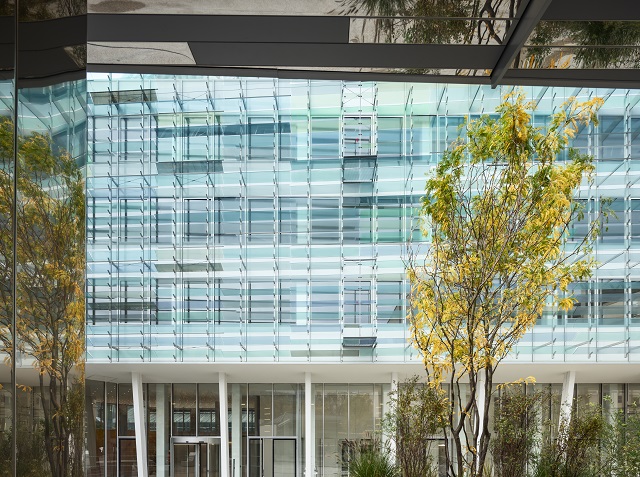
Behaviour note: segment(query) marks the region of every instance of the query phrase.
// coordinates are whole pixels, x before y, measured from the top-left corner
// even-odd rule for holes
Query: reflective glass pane
[[[172,431],[174,436],[196,436],[196,384],[174,384],[172,396]]]

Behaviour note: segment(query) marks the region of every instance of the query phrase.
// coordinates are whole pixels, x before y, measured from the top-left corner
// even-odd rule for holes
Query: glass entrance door
[[[174,477],[220,477],[220,444],[219,439],[185,438],[173,439],[171,453],[171,475]]]
[[[173,462],[173,471],[172,475],[175,477],[198,477],[197,468],[198,470],[199,445],[195,444],[181,443],[176,443],[173,447],[172,458]]]
[[[118,477],[137,477],[137,464],[136,443],[135,438],[121,438],[118,439],[118,459],[119,463],[118,468]]]
[[[273,476],[288,477],[296,477],[296,439],[273,439]]]
[[[249,477],[296,477],[296,439],[292,438],[249,438]]]

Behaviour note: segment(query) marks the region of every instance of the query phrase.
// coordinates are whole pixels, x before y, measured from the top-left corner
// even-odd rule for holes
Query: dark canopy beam
[[[484,70],[492,67],[500,52],[500,45],[431,45],[409,44],[348,44],[264,43],[210,43],[190,42],[189,46],[197,65],[208,66],[287,67],[308,67],[313,68],[332,67],[422,69],[432,68],[455,69],[459,68]]]
[[[513,60],[524,45],[553,0],[525,0],[521,6],[522,13],[513,28],[501,55],[497,62],[493,68],[491,76],[491,84],[494,89],[499,84],[509,68]]]
[[[541,20],[550,21],[621,21],[640,20],[640,13],[639,2],[635,0],[608,0],[604,3],[603,0],[556,0],[547,8]]]
[[[158,14],[88,14],[88,42],[219,42],[226,43],[230,42],[259,43],[265,42],[278,43],[348,43],[350,18],[334,16],[277,16],[255,15],[180,15]]]

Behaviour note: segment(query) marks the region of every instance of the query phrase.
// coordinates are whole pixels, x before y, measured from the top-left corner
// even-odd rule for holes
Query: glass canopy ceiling
[[[36,85],[85,77],[85,71],[135,73],[260,76],[264,77],[464,83],[640,88],[640,3],[627,0],[401,0],[171,0],[32,0],[20,3],[17,43],[19,77]],[[13,77],[14,35],[13,0],[0,5],[0,77]]]
[[[169,3],[156,0],[88,0],[88,69],[94,71],[203,73],[202,69],[215,69],[217,74],[233,73],[283,77],[385,79],[458,82],[488,84],[559,84],[640,87],[640,3],[618,0],[604,2],[591,0],[301,0],[294,2],[282,0],[235,0],[199,2],[176,0]]]

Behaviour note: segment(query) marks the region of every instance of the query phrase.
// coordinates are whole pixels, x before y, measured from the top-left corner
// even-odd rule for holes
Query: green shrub
[[[600,406],[590,404],[581,409],[580,413],[573,412],[569,423],[562,422],[559,427],[558,438],[552,438],[549,434],[545,437],[536,466],[534,476],[539,477],[599,477],[602,473],[602,462],[600,458],[600,442],[607,437],[608,427]]]
[[[441,388],[434,388],[420,382],[418,376],[414,376],[399,384],[397,390],[389,394],[390,400],[390,410],[385,416],[383,424],[386,433],[395,443],[395,460],[404,477],[422,477],[437,476],[437,464],[433,456],[435,449],[433,438],[442,436],[442,430],[446,425],[447,398]]]
[[[495,477],[517,477],[527,475],[527,467],[535,461],[535,449],[539,441],[539,429],[536,422],[540,413],[540,407],[542,402],[547,400],[548,396],[542,392],[526,393],[523,385],[504,387],[499,398],[496,403],[493,436],[490,444],[490,448],[493,460]]]
[[[388,455],[382,452],[375,450],[371,450],[360,453],[358,456],[351,460],[349,467],[349,473],[351,477],[393,477],[398,474],[395,466],[391,463]]]
[[[640,475],[640,414],[635,404],[630,409],[631,412],[626,416],[622,410],[614,413],[611,416],[610,432],[607,438],[603,443],[603,460],[608,464],[604,475],[615,477],[636,477]]]
[[[348,465],[350,477],[395,477],[399,475],[398,470],[391,460],[389,452],[380,445],[379,441],[362,440],[364,441],[347,441],[349,452]]]

